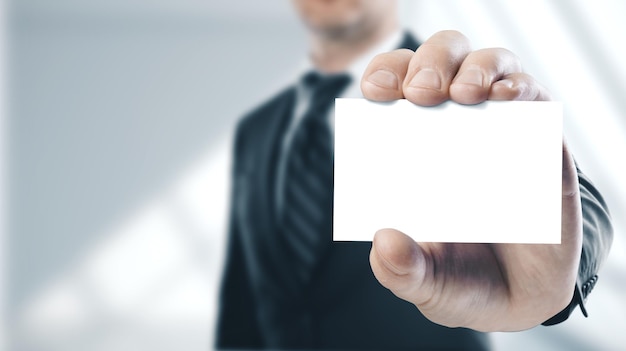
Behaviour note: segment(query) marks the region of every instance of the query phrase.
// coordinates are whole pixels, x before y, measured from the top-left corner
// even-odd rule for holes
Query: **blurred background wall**
[[[23,0],[9,2],[6,15],[5,78],[7,108],[2,121],[7,224],[4,239],[7,350],[207,350],[212,346],[217,291],[225,242],[231,139],[236,119],[289,82],[291,75],[306,56],[306,36],[287,1],[127,0]],[[488,0],[403,0],[400,13],[404,25],[423,39],[441,29],[459,29],[472,39],[474,47],[503,46],[519,55],[526,68],[565,103],[565,131],[581,168],[597,183],[611,207],[617,231],[612,253],[588,302],[589,318],[585,320],[578,311],[563,325],[511,334],[494,333],[496,349],[612,350],[626,345],[626,245],[625,238],[626,184],[626,70],[624,66],[626,29],[622,23],[626,5],[621,0],[496,2]]]

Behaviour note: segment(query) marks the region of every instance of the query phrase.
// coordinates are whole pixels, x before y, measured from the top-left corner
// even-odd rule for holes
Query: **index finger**
[[[413,50],[405,49],[399,49],[390,52],[377,55],[369,64],[363,75],[361,82],[361,89],[365,98],[376,101],[389,101],[404,98],[402,87],[409,63],[414,54]]]

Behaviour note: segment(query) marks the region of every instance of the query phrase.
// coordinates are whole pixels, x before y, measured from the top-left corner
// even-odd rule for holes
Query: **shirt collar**
[[[363,73],[373,58],[378,54],[391,51],[399,47],[401,43],[403,32],[399,28],[381,42],[359,57],[347,68],[346,72],[352,79],[350,86],[341,95],[341,97],[363,97],[360,88],[360,81]],[[300,77],[315,68],[309,57],[302,66]]]
[[[347,72],[350,75],[354,82],[360,82],[363,73],[371,61],[376,55],[394,50],[400,45],[402,38],[402,31],[398,29],[377,45],[361,56],[348,67]]]

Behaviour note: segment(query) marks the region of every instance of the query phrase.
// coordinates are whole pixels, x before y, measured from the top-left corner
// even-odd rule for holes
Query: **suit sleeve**
[[[587,312],[583,304],[598,280],[598,270],[608,255],[613,237],[613,230],[607,205],[599,192],[587,177],[577,167],[583,218],[583,243],[577,281],[570,304],[559,313],[542,324],[545,325],[552,325],[564,322],[579,305],[586,318]]]
[[[237,201],[240,185],[237,181],[238,165],[241,161],[241,128],[238,128],[234,151],[234,163],[232,179],[231,206],[229,224],[228,241],[225,264],[220,291],[215,344],[215,349],[249,349],[261,347],[261,338],[256,318],[254,297],[251,292],[250,276],[246,263],[239,227],[237,209]]]

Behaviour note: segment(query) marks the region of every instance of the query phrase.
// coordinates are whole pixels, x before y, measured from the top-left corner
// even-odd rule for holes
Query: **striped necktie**
[[[292,143],[287,155],[284,183],[284,201],[282,223],[286,252],[290,259],[287,264],[291,265],[299,286],[306,286],[310,281],[316,264],[331,240],[333,195],[333,141],[327,118],[331,106],[334,102],[334,98],[346,88],[350,81],[350,76],[342,74],[324,76],[312,71],[303,78],[304,87],[311,93],[310,104],[294,133]]]

